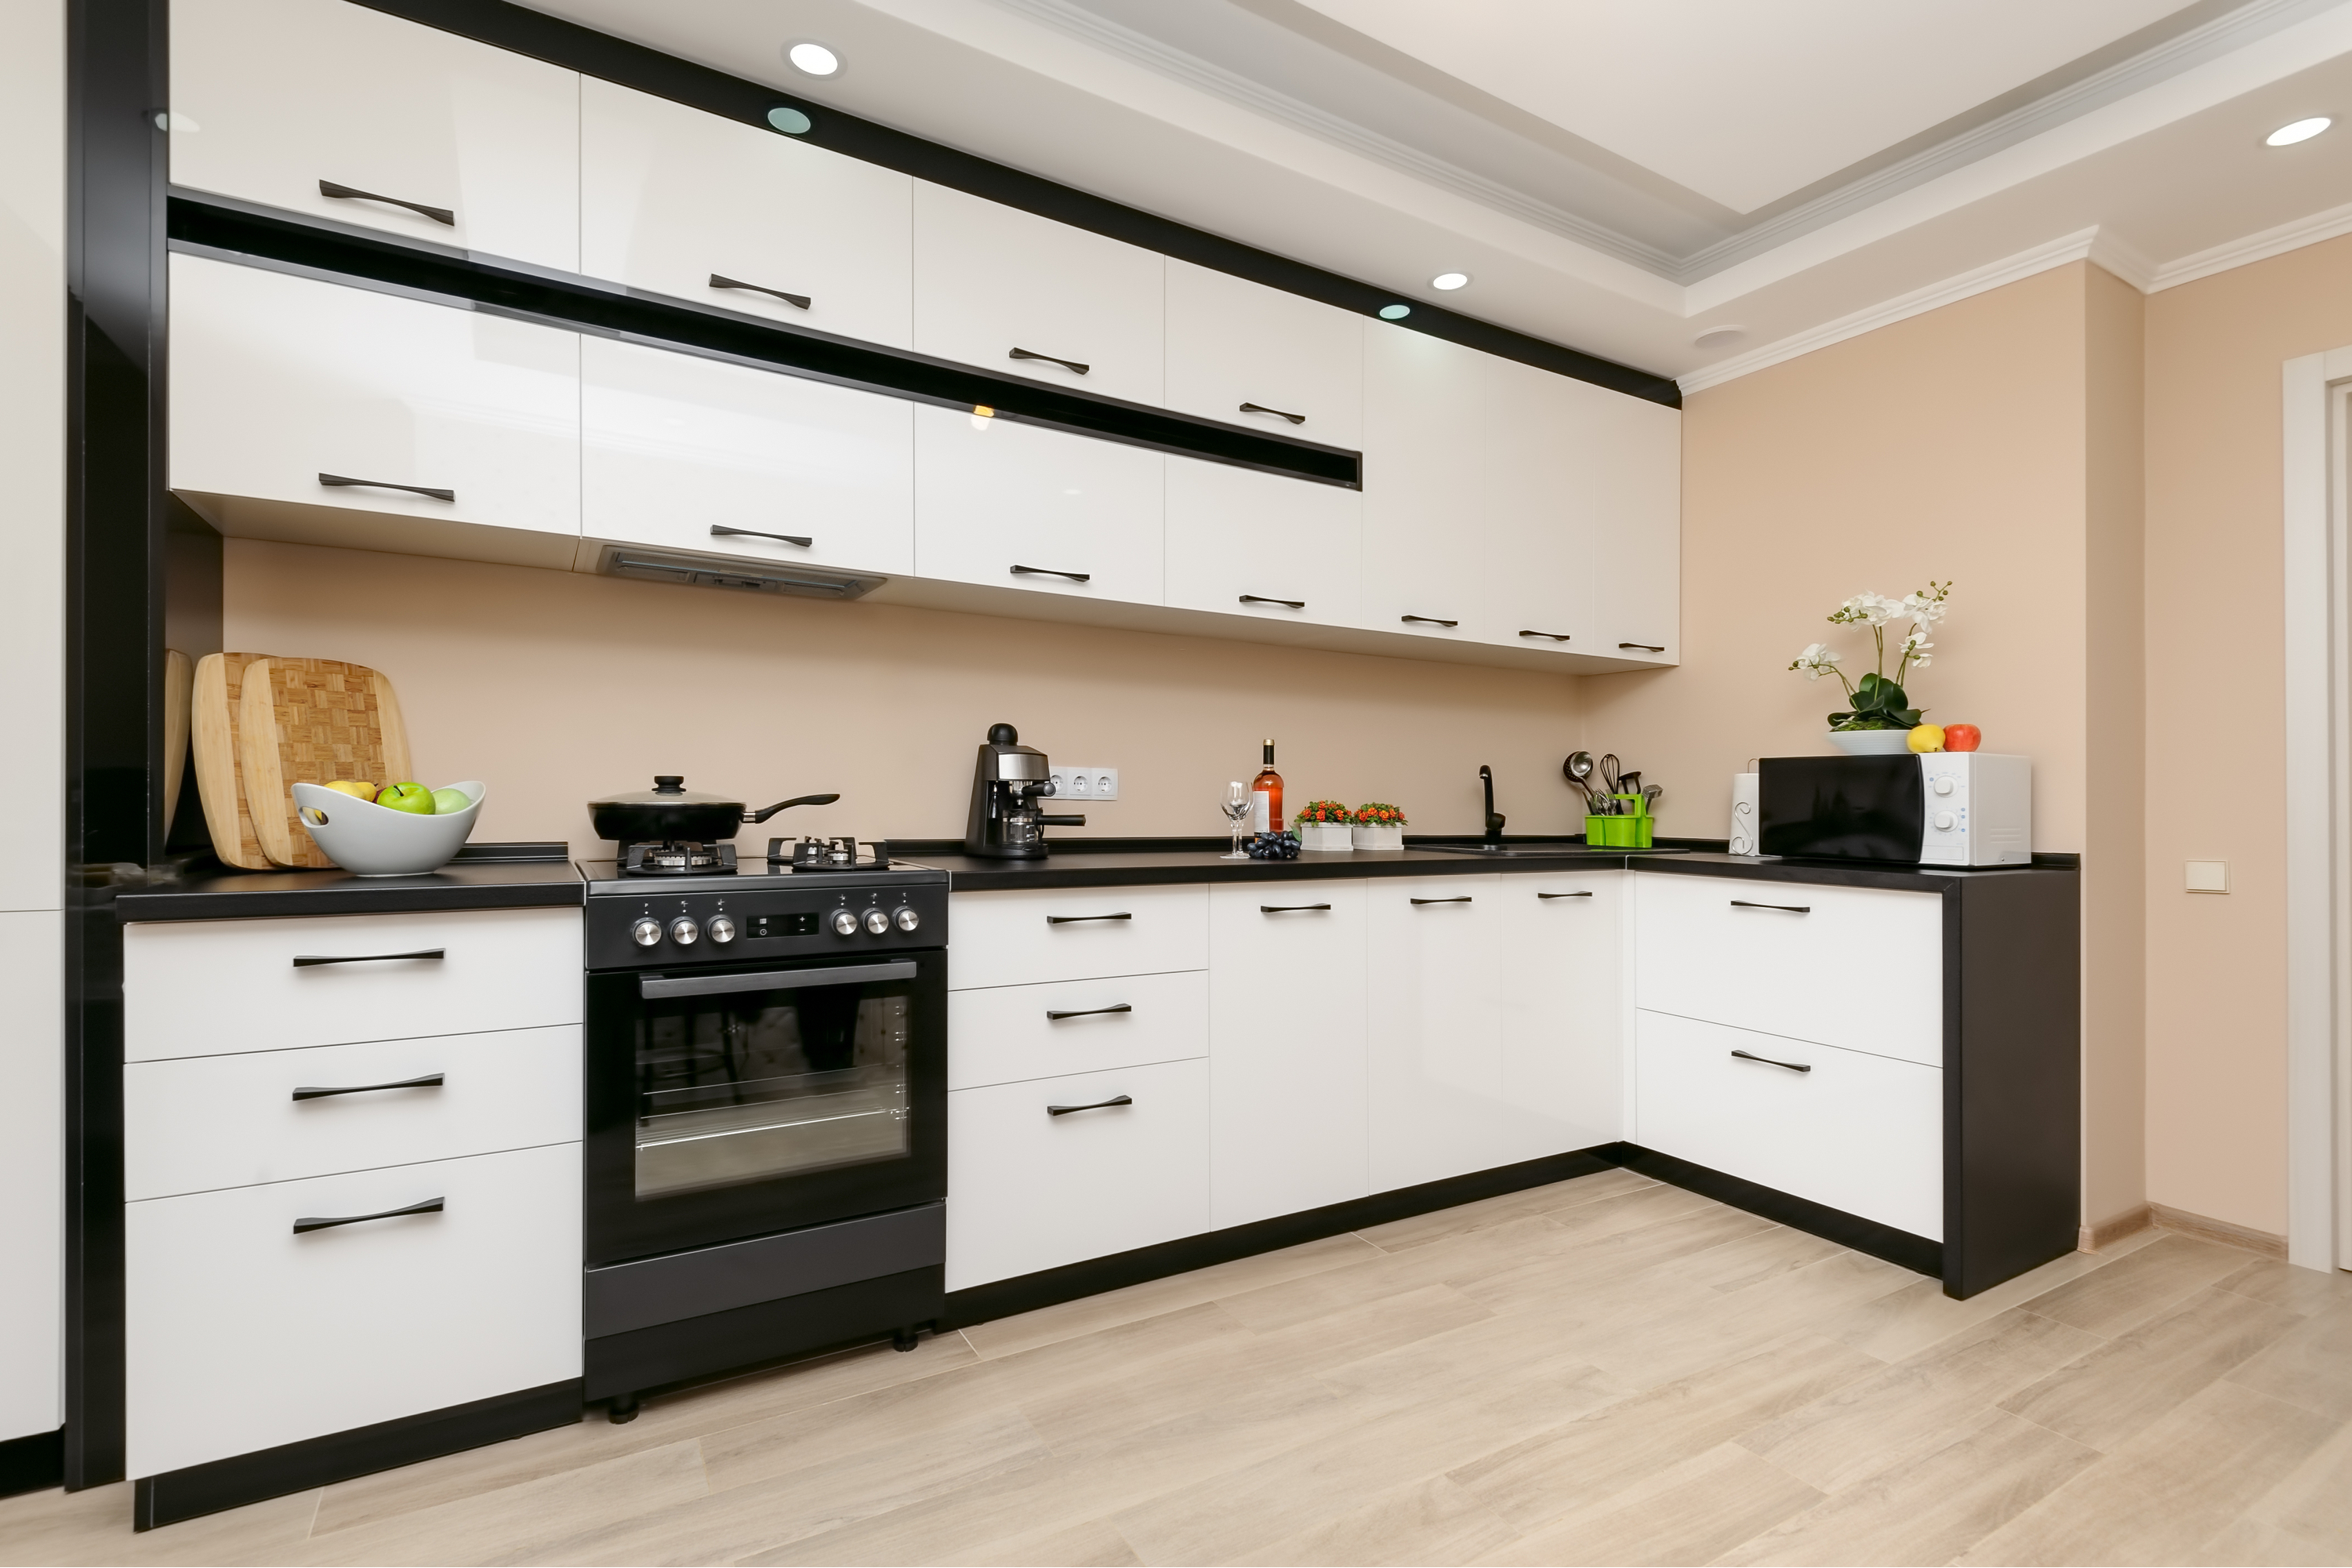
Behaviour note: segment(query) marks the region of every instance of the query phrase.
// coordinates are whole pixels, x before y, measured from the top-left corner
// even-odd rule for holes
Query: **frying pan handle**
[[[769,806],[755,813],[746,813],[742,820],[748,823],[763,823],[782,810],[799,805],[819,805],[835,803],[842,797],[835,793],[806,795],[787,800]]]

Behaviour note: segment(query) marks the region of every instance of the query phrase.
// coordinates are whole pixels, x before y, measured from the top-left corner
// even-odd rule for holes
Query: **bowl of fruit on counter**
[[[419,875],[433,870],[451,860],[470,834],[487,789],[480,781],[467,781],[435,789],[412,781],[379,785],[359,781],[337,781],[324,784],[297,782],[291,785],[299,819],[330,859],[356,875],[372,877]]]

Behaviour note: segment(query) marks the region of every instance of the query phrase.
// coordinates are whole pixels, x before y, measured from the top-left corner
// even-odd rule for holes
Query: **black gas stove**
[[[673,839],[625,844],[614,864],[621,876],[634,878],[668,878],[732,874],[742,868],[733,843]],[[888,868],[891,861],[887,840],[863,845],[855,837],[806,837],[797,839],[770,838],[764,865],[805,872],[849,872]]]

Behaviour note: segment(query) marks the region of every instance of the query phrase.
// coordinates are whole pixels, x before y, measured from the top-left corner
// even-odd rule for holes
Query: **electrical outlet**
[[[1118,770],[1114,767],[1088,766],[1055,766],[1049,774],[1055,784],[1055,800],[1117,800],[1118,794]]]

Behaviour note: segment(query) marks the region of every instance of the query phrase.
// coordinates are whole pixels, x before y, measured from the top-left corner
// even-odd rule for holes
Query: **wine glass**
[[[1230,783],[1221,808],[1232,826],[1231,851],[1220,858],[1244,859],[1249,858],[1242,848],[1243,825],[1253,805],[1248,790],[1243,783],[1235,781]]]

